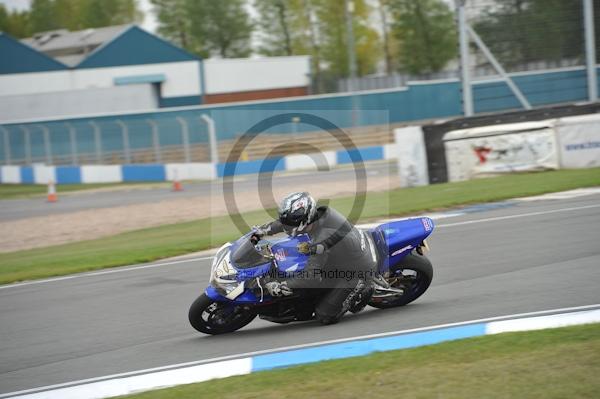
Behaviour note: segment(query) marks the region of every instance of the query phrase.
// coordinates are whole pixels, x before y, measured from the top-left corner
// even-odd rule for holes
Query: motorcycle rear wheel
[[[383,309],[407,305],[417,299],[427,290],[431,283],[433,276],[433,268],[431,262],[423,255],[419,255],[415,253],[411,253],[398,264],[390,269],[391,277],[387,279],[391,286],[395,288],[403,288],[404,294],[379,301],[370,300],[369,305],[376,308]],[[399,271],[403,272],[399,276],[395,274]]]
[[[188,318],[192,327],[198,331],[206,334],[215,335],[227,333],[235,331],[247,325],[258,315],[254,312],[241,306],[223,302],[216,302],[209,298],[206,294],[201,294],[192,304],[189,309]]]

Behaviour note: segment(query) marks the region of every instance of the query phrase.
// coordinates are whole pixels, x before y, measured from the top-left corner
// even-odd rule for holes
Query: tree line
[[[269,56],[310,55],[313,63],[312,70],[314,75],[328,74],[337,77],[347,77],[349,73],[345,4],[344,0],[251,0],[255,16],[250,15],[247,0],[214,1],[210,0],[151,0],[159,22],[159,34],[201,56],[244,57],[254,53]],[[456,54],[456,33],[453,10],[442,0],[353,0],[351,14],[358,75],[374,73],[382,62],[387,72],[404,71],[411,73],[427,73],[441,70]]]
[[[138,8],[136,0],[33,0],[28,10],[15,10],[9,11],[0,3],[0,30],[8,33],[18,38],[30,37],[36,33],[60,29],[77,30],[130,23],[142,20],[143,15]]]
[[[252,54],[271,56],[294,55],[311,55],[312,74],[318,79],[329,76],[336,79],[349,76],[345,0],[150,0],[158,22],[158,34],[200,57],[246,57]],[[413,74],[425,74],[440,71],[457,56],[457,37],[454,11],[446,0],[353,0],[351,14],[358,75],[362,76],[381,70],[391,73],[396,71]],[[581,0],[487,0],[479,11],[475,28],[501,61],[509,66],[517,63],[568,57],[582,57],[582,29]],[[39,32],[63,28],[74,30],[136,22],[140,22],[143,17],[136,0],[33,0],[30,9],[23,11],[8,11],[0,4],[0,29],[20,38]],[[596,17],[600,15],[596,0]]]
[[[345,11],[344,0],[150,0],[158,21],[158,34],[200,57],[246,57],[254,53],[267,56],[294,55],[311,55],[313,62],[313,74],[327,74],[337,77],[345,77],[349,74]],[[388,72],[400,70],[412,73],[425,73],[439,70],[456,55],[455,30],[452,10],[441,0],[377,0],[376,4],[367,0],[353,0],[352,20],[358,75],[364,75],[375,72],[382,61]],[[64,28],[74,30],[136,22],[144,19],[135,0],[33,0],[30,9],[22,11],[8,11],[0,4],[0,30],[20,38],[31,36],[35,33]],[[251,8],[256,15],[250,15]]]

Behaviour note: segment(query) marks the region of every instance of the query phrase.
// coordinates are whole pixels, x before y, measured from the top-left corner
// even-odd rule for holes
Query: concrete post
[[[595,38],[594,16],[593,5],[593,0],[584,0],[584,14],[585,36],[586,61],[587,71],[587,81],[589,102],[597,101],[598,97],[598,89],[596,65]]]
[[[184,154],[184,159],[186,163],[190,163],[191,161],[191,156],[189,138],[189,130],[188,123],[181,117],[177,117],[176,119],[179,123],[181,126],[182,141]]]
[[[201,118],[207,125],[210,150],[210,162],[216,165],[219,161],[218,152],[218,147],[216,135],[216,130],[214,120],[206,114],[201,114]]]

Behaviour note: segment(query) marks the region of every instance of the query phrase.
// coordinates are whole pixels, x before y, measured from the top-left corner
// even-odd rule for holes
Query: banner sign
[[[444,142],[448,171],[448,181],[454,181],[468,180],[472,178],[519,171],[532,171],[558,168],[558,150],[552,122],[531,122],[512,124],[487,126],[448,132],[444,137]]]
[[[571,117],[559,119],[555,127],[560,147],[561,166],[565,168],[581,168],[600,167],[600,114],[592,114],[583,116]]]

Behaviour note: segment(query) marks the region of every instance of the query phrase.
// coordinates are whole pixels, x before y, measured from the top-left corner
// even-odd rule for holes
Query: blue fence
[[[55,164],[114,163],[162,163],[167,152],[181,149],[185,142],[191,145],[208,145],[207,127],[199,117],[205,113],[215,121],[218,140],[229,140],[237,137],[259,121],[282,112],[300,112],[305,111],[322,116],[343,129],[355,124],[364,126],[457,116],[462,114],[461,90],[459,81],[452,81],[414,83],[403,89],[340,95],[327,95],[277,101],[268,101],[231,105],[203,106],[140,114],[112,115],[18,124],[6,124],[0,127],[0,164],[27,164],[42,162]],[[514,80],[532,105],[537,106],[587,100],[586,72],[584,68],[571,68],[542,73],[515,74]],[[499,81],[485,81],[474,84],[475,112],[480,113],[522,108],[506,83]],[[279,133],[298,133],[314,131],[316,127],[290,121],[289,123],[273,127],[268,131]],[[190,161],[206,161],[208,150],[192,152]],[[354,106],[359,110],[353,117],[350,111]],[[135,154],[145,154],[143,160]]]

